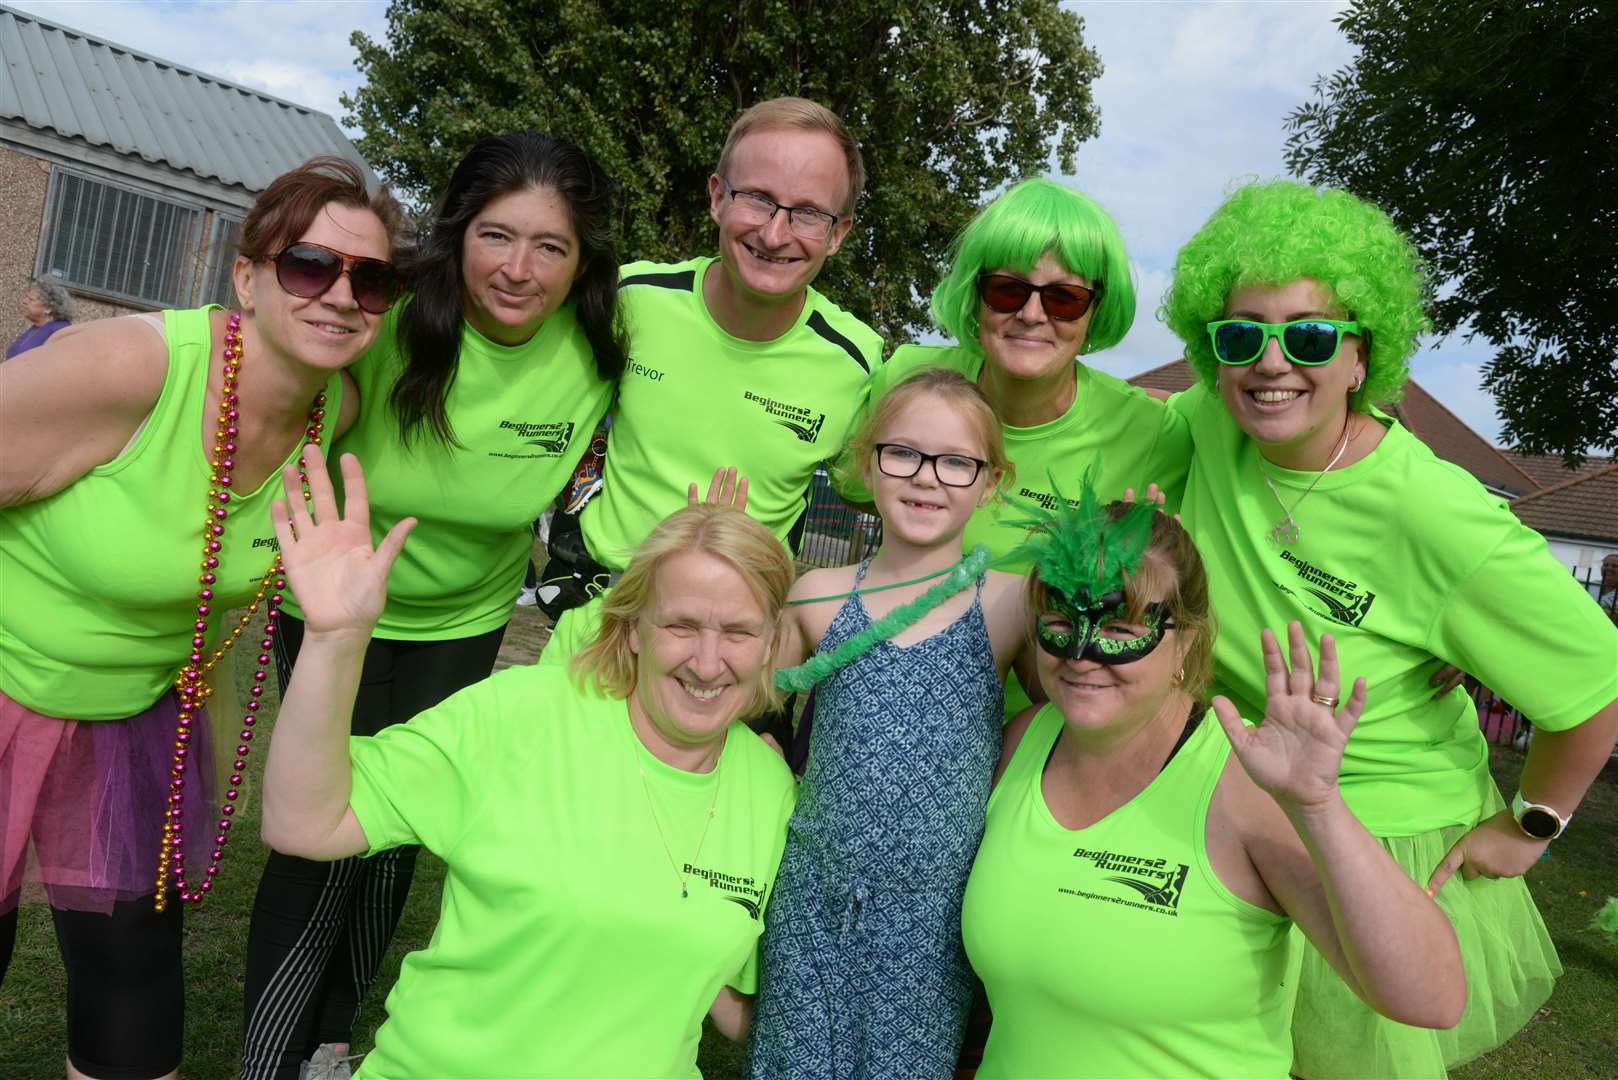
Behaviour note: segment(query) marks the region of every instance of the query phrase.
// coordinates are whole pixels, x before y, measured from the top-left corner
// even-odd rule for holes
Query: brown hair
[[[845,156],[849,186],[849,192],[841,212],[845,217],[852,214],[866,181],[866,173],[860,148],[842,119],[824,106],[805,98],[785,96],[758,103],[744,111],[733,124],[723,146],[716,171],[722,176],[728,176],[728,171],[735,148],[743,138],[756,131],[771,129],[789,129],[830,134],[838,143]]]
[[[308,231],[321,209],[332,203],[371,211],[380,219],[391,245],[396,245],[405,225],[404,211],[385,185],[373,192],[368,191],[365,175],[358,165],[346,158],[320,155],[277,177],[260,194],[242,225],[238,254],[255,262],[266,260]]]
[[[737,718],[741,719],[780,708],[781,698],[774,684],[774,630],[796,574],[793,562],[780,542],[761,523],[730,507],[705,504],[683,508],[664,519],[638,548],[624,574],[604,598],[601,631],[571,661],[571,672],[580,686],[591,682],[599,692],[627,699],[636,689],[638,662],[631,644],[644,609],[652,602],[658,572],[667,559],[685,552],[699,552],[727,562],[741,575],[763,610],[771,639],[767,644],[765,668],[758,692]]]
[[[864,472],[880,434],[906,408],[919,399],[937,397],[976,423],[984,445],[984,455],[990,468],[1001,473],[996,490],[1002,489],[1013,480],[1015,467],[1005,451],[1003,425],[991,404],[978,386],[957,372],[945,368],[928,367],[911,374],[885,393],[870,409],[864,421],[849,440],[848,451],[840,465],[846,480],[864,487]]]
[[[1197,702],[1205,702],[1211,674],[1216,624],[1210,605],[1207,578],[1201,558],[1187,530],[1172,517],[1159,510],[1153,513],[1150,539],[1136,574],[1125,574],[1125,619],[1138,621],[1156,597],[1167,606],[1169,620],[1180,635],[1191,636],[1179,678],[1180,687]],[[1031,642],[1034,634],[1033,620],[1052,607],[1048,586],[1033,572],[1028,578],[1029,632]],[[1130,504],[1116,500],[1104,509],[1114,522],[1121,518]]]

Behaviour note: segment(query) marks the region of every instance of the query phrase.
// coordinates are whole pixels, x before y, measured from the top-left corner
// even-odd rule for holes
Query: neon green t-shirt
[[[622,570],[638,545],[665,516],[686,505],[688,484],[696,481],[703,492],[717,467],[738,466],[749,478],[747,512],[785,542],[802,515],[814,468],[841,450],[861,387],[880,359],[881,340],[874,332],[811,288],[797,323],[781,337],[760,343],[732,337],[714,321],[702,297],[702,281],[712,257],[675,264],[632,263],[622,268],[619,294],[631,338],[631,359],[620,381],[601,492],[583,511],[581,525],[590,555],[609,568]]]
[[[374,536],[379,540],[398,520],[413,515],[419,520],[389,576],[387,604],[375,632],[379,638],[438,641],[473,636],[497,629],[508,621],[533,546],[532,524],[564,487],[612,397],[613,384],[598,377],[592,350],[569,304],[555,311],[526,344],[508,347],[489,341],[464,321],[457,369],[445,405],[459,446],[446,446],[423,433],[406,450],[388,397],[405,363],[397,345],[397,307],[389,314],[376,344],[351,368],[363,401],[361,417],[337,444],[336,452],[354,453],[364,468]]]
[[[1472,700],[1460,689],[1434,701],[1428,680],[1442,659],[1477,677],[1545,731],[1573,728],[1618,697],[1618,631],[1550,553],[1545,542],[1461,468],[1441,460],[1396,421],[1375,412],[1388,431],[1367,458],[1324,474],[1286,470],[1264,461],[1216,396],[1200,385],[1176,396],[1171,405],[1188,418],[1196,449],[1181,513],[1207,568],[1212,606],[1220,625],[1215,652],[1215,681],[1249,717],[1262,715],[1265,685],[1259,630],[1267,626],[1284,639],[1287,621],[1300,619],[1312,644],[1328,631],[1336,638],[1345,691],[1355,676],[1367,678],[1368,709],[1348,742],[1340,779],[1344,798],[1373,834],[1393,837],[1475,822],[1493,797],[1486,747]],[[1265,484],[1266,473],[1294,513],[1299,540],[1278,546],[1267,534],[1285,512]]]
[[[37,713],[75,720],[121,719],[146,710],[166,692],[189,655],[198,598],[203,519],[211,472],[203,441],[205,399],[211,348],[210,308],[162,312],[169,366],[157,402],[135,438],[117,457],[46,498],[0,510],[0,690]],[[226,630],[224,612],[249,603],[278,551],[267,508],[283,491],[278,467],[251,493],[234,488],[219,552],[208,637],[216,644]],[[327,381],[325,411],[328,425],[340,414],[342,381],[336,373]],[[251,412],[255,403],[244,392],[241,409]]]
[[[967,885],[962,918],[963,940],[973,967],[985,984],[994,1020],[978,1074],[979,1078],[1288,1077],[1292,1054],[1290,1032],[1295,986],[1283,986],[1288,965],[1290,920],[1241,900],[1218,880],[1206,850],[1207,810],[1231,746],[1210,713],[1159,775],[1134,799],[1086,829],[1068,830],[1052,815],[1041,791],[1042,771],[1064,722],[1056,708],[1047,704],[1034,718],[988,803],[986,829]]]
[[[754,993],[757,945],[794,798],[794,783],[783,761],[742,724],[732,726],[716,770],[702,776],[667,767],[644,750],[630,726],[625,702],[580,689],[562,666],[529,666],[506,669],[373,738],[352,738],[353,809],[373,852],[404,844],[423,844],[448,863],[441,912],[431,944],[407,957],[386,1003],[388,1018],[359,1074],[363,1077],[694,1077],[703,1018],[723,985]]]
[[[1169,511],[1177,509],[1192,450],[1184,421],[1161,401],[1109,375],[1076,362],[1077,387],[1073,404],[1062,417],[1033,427],[1003,426],[1007,455],[1015,466],[1015,478],[1008,491],[1020,499],[1054,508],[1056,497],[1050,478],[1054,475],[1066,498],[1075,502],[1086,468],[1097,467],[1096,489],[1103,501],[1121,497],[1128,486],[1142,492],[1153,481],[1167,494]],[[887,390],[924,367],[943,367],[977,382],[984,362],[982,350],[957,346],[904,345],[874,373],[851,432]],[[1023,543],[1027,530],[1007,523],[1028,518],[1028,511],[1010,500],[995,499],[975,512],[963,533],[963,552],[982,542],[999,558]],[[853,502],[870,503],[872,494],[850,470],[835,470],[840,493]],[[1030,703],[1014,672],[1007,677],[1005,716],[1014,716]],[[1013,564],[996,563],[998,569],[1025,574],[1030,567],[1025,560]]]

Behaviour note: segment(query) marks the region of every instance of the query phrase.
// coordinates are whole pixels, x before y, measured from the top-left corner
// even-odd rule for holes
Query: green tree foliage
[[[820,101],[844,117],[862,144],[870,178],[844,251],[829,263],[819,286],[894,342],[927,325],[926,300],[945,268],[946,245],[980,202],[1001,184],[1058,167],[1071,173],[1077,146],[1099,130],[1090,87],[1103,69],[1094,52],[1083,45],[1081,20],[1051,0],[515,0],[392,0],[385,44],[353,35],[366,85],[342,102],[363,134],[358,147],[386,179],[425,205],[478,137],[529,127],[570,138],[590,150],[623,187],[622,247],[627,258],[681,259],[715,250],[715,229],[707,213],[706,184],[728,128],[741,108],[774,96],[793,93]]]
[[[1618,4],[1574,0],[1357,0],[1336,22],[1359,51],[1352,65],[1316,82],[1315,99],[1290,114],[1287,162],[1294,174],[1349,189],[1386,209],[1419,246],[1441,288],[1432,308],[1438,331],[1482,336],[1497,350],[1485,370],[1485,384],[1496,395],[1507,439],[1525,450],[1579,460],[1587,446],[1618,450],[1618,63]]]

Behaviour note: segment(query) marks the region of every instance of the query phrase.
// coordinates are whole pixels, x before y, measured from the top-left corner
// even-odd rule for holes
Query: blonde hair
[[[1160,510],[1153,512],[1150,539],[1137,572],[1124,575],[1125,618],[1133,623],[1140,620],[1155,596],[1163,600],[1174,629],[1190,641],[1177,680],[1182,689],[1196,701],[1205,703],[1211,675],[1216,623],[1210,605],[1207,577],[1199,552],[1186,529],[1172,517]],[[1034,572],[1028,578],[1029,641],[1035,641],[1034,620],[1053,607],[1049,588]],[[1104,509],[1113,522],[1121,518],[1130,504],[1116,500]]]
[[[860,148],[842,119],[830,110],[811,100],[799,97],[784,96],[757,103],[743,112],[732,125],[722,149],[717,168],[719,175],[727,177],[735,147],[748,135],[756,131],[771,129],[789,129],[829,134],[837,141],[845,157],[849,187],[849,193],[841,211],[844,216],[851,215],[866,182],[866,173]]]
[[[599,692],[626,699],[636,690],[638,665],[633,643],[642,613],[653,600],[658,573],[666,560],[686,552],[695,552],[721,559],[740,574],[765,614],[769,640],[762,681],[754,697],[738,716],[738,720],[780,708],[781,698],[774,684],[774,635],[778,619],[795,577],[794,564],[781,543],[762,525],[739,510],[707,504],[683,508],[664,519],[638,548],[624,574],[605,597],[601,628],[595,639],[571,658],[571,673],[581,687],[591,683]]]
[[[1000,477],[995,487],[996,493],[1013,480],[1015,469],[1005,450],[1003,426],[992,405],[977,385],[954,370],[930,366],[911,374],[885,393],[870,409],[864,421],[849,441],[849,451],[842,461],[843,479],[864,487],[864,471],[870,461],[875,442],[900,413],[915,402],[930,397],[940,399],[976,424],[990,469],[999,471]]]

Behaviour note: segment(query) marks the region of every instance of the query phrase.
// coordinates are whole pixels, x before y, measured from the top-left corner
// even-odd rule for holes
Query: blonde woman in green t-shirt
[[[1188,419],[1196,448],[1182,513],[1208,565],[1213,601],[1223,632],[1215,654],[1215,684],[1246,707],[1263,699],[1264,669],[1241,645],[1258,633],[1299,619],[1312,633],[1333,632],[1345,667],[1366,675],[1371,703],[1344,756],[1341,785],[1349,805],[1412,878],[1434,894],[1459,934],[1470,988],[1467,1012],[1453,1032],[1416,1031],[1364,1009],[1316,952],[1306,955],[1294,1028],[1296,1073],[1311,1080],[1342,1076],[1430,1077],[1495,1047],[1524,1025],[1549,996],[1561,966],[1522,878],[1566,824],[1611,751],[1618,732],[1618,634],[1536,535],[1462,469],[1442,461],[1376,405],[1398,399],[1423,316],[1424,277],[1416,251],[1379,209],[1343,191],[1275,181],[1236,191],[1180,252],[1163,311],[1201,382],[1171,403]],[[1468,671],[1535,722],[1536,733],[1512,807],[1496,791],[1474,705],[1465,692],[1433,692],[1429,681],[1442,661]]]
[[[360,465],[345,454],[346,517],[310,450],[312,499],[306,508],[291,479],[274,515],[292,589],[303,598],[307,631],[278,718],[265,767],[263,834],[278,849],[325,862],[420,843],[445,859],[448,869],[439,923],[430,946],[407,957],[361,1077],[550,1076],[694,1077],[704,1017],[737,1041],[746,1032],[757,977],[756,951],[796,788],[783,761],[740,721],[779,703],[771,664],[777,621],[794,576],[791,558],[765,527],[730,506],[696,505],[669,515],[641,545],[604,607],[602,630],[570,665],[518,665],[493,676],[372,737],[350,737],[348,724],[372,630],[382,612],[388,573],[415,521],[398,522],[374,546]]]
[[[1289,625],[1285,650],[1268,631],[1247,644],[1267,671],[1261,712],[1240,713],[1229,699],[1205,697],[1215,629],[1202,564],[1184,528],[1156,507],[1099,502],[1088,489],[1030,541],[1029,622],[1048,705],[1028,709],[1011,722],[965,898],[961,929],[971,963],[986,985],[994,1019],[978,1077],[1287,1077],[1292,1056],[1287,1024],[1295,986],[1288,973],[1289,926],[1295,923],[1370,1006],[1412,1024],[1452,1025],[1465,1005],[1465,983],[1454,933],[1437,907],[1352,815],[1337,782],[1343,747],[1367,704],[1364,679],[1343,685],[1331,636],[1320,638],[1318,675],[1300,625]]]
[[[617,301],[613,184],[583,148],[539,132],[520,132],[482,139],[460,161],[407,268],[411,289],[353,372],[366,408],[337,449],[363,461],[378,521],[414,516],[422,523],[390,577],[387,602],[367,653],[366,675],[352,717],[352,733],[367,736],[410,717],[490,674],[533,546],[531,525],[560,493],[608,406],[625,358]],[[401,845],[376,858],[326,865],[272,851],[259,886],[247,953],[242,1076],[250,1080],[295,1074],[301,1062],[333,1062],[347,1055],[351,1029],[405,903],[414,867],[415,846]],[[283,677],[299,650],[303,611],[294,603],[277,651]]]

